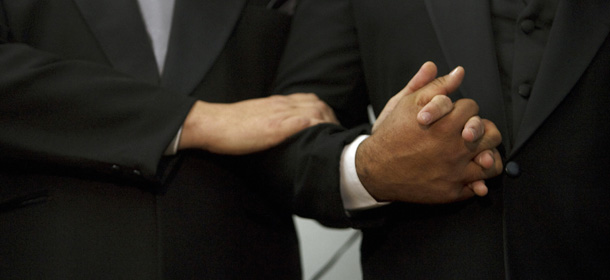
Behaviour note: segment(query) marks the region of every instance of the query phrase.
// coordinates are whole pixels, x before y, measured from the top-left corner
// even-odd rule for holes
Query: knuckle
[[[329,108],[327,104],[321,100],[320,100],[316,98],[316,100],[314,102],[314,107],[318,108],[320,110],[325,110]]]
[[[321,119],[323,118],[323,114],[322,111],[317,108],[308,108],[306,112],[307,116],[312,117],[310,118]]]
[[[500,144],[502,141],[502,136],[498,129],[497,128],[494,123],[486,119],[481,120],[484,124],[485,130],[485,134],[490,138],[493,143]]]
[[[498,159],[494,162],[496,162],[496,168],[495,172],[496,171],[495,175],[498,175],[502,173],[504,167],[502,162],[501,159]]]
[[[297,98],[303,102],[312,102],[318,100],[318,98],[316,94],[312,93],[296,93],[292,95],[296,98]]]
[[[444,95],[436,95],[433,99],[437,100],[435,101],[441,104],[446,104],[451,103],[451,99],[448,96]]]
[[[484,126],[481,120],[478,116],[472,116],[468,121],[466,126],[470,128],[475,129],[479,131],[484,131]]]
[[[288,101],[288,97],[283,95],[272,95],[268,97],[268,100],[273,103],[284,103]]]
[[[444,95],[438,95],[434,97],[435,103],[438,104],[440,110],[447,111],[451,109],[453,105],[452,101],[451,100],[448,96]]]
[[[491,137],[493,142],[498,145],[502,142],[502,138],[501,134],[497,131],[493,131],[492,133],[491,131]]]
[[[315,114],[315,118],[320,120],[324,119],[324,115],[323,111],[317,110],[316,110]]]
[[[468,108],[470,108],[477,113],[479,112],[479,105],[472,99],[466,98],[462,98],[464,99],[461,99],[456,102],[456,106],[458,106],[458,104],[461,106]]]
[[[449,84],[447,78],[444,76],[440,76],[442,77],[438,77],[435,79],[430,83],[433,87],[435,91],[439,91],[443,94],[441,95],[447,95],[451,92],[447,89],[447,85]]]
[[[433,80],[432,83],[433,85],[441,87],[447,84],[447,82],[446,77],[442,76],[440,76]]]
[[[314,100],[319,100],[318,96],[314,93],[304,93],[304,97],[305,96]]]

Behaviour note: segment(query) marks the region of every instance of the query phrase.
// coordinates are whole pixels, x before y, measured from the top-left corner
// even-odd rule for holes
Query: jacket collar
[[[134,77],[154,83],[158,83],[186,95],[190,94],[212,66],[216,58],[221,52],[239,18],[246,0],[176,0],[173,20],[164,71],[161,79],[155,61],[152,45],[136,0],[73,0],[77,5],[86,21],[96,37],[112,66],[121,71]]]
[[[559,4],[555,19],[532,92],[520,126],[513,143],[503,136],[504,147],[511,153],[506,156],[514,155],[527,141],[568,94],[585,70],[608,35],[610,28],[610,1],[602,0],[573,1],[562,0]],[[504,113],[500,108],[505,108],[503,100],[491,25],[489,0],[477,0],[448,1],[444,0],[426,0],[426,5],[445,56],[450,66],[463,65],[467,73],[461,89],[464,96],[476,100],[481,106],[480,115],[493,121],[503,135],[507,135],[508,130]]]
[[[481,106],[479,114],[483,117],[492,120],[503,135],[507,135],[508,129],[504,111],[496,108],[504,108],[504,104],[492,31],[489,1],[485,0],[463,0],[457,1],[435,0],[426,0],[426,6],[445,57],[450,67],[463,66],[466,72],[465,78],[460,88],[464,97],[471,98],[487,106]],[[510,141],[507,136],[502,138],[506,149],[510,151]]]
[[[112,66],[120,71],[139,79],[158,84],[159,76],[150,40],[147,34],[139,8],[135,0],[106,0],[102,1],[88,0],[74,0],[81,12]]]
[[[531,95],[523,117],[522,124],[516,137],[514,148],[515,152],[524,145],[527,141],[568,94],[583,74],[609,33],[610,27],[610,0],[573,1],[565,0],[560,2],[536,80],[533,86]]]
[[[176,3],[165,68],[162,79],[162,85],[176,90],[184,94],[190,94],[196,87],[212,66],[217,56],[221,53],[239,18],[245,4],[246,0],[176,0]]]

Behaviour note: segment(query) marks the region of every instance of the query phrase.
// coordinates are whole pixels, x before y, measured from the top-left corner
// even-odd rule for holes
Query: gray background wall
[[[310,280],[312,276],[322,268],[332,257],[335,253],[356,231],[352,229],[334,229],[326,228],[311,220],[295,217],[295,222],[299,235],[301,249],[302,265],[305,280]],[[359,262],[360,254],[359,255],[360,238],[351,246],[332,268],[320,279],[327,280],[361,280],[362,278]]]

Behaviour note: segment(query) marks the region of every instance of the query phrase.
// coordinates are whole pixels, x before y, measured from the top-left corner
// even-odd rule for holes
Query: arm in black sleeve
[[[366,108],[369,103],[364,80],[357,35],[351,11],[350,0],[335,0],[331,1],[317,0],[306,0],[300,2],[291,27],[291,31],[283,57],[279,67],[275,90],[276,93],[287,94],[298,92],[312,92],[316,94],[333,108],[339,120],[344,127],[349,128],[368,122]]]
[[[164,150],[175,135],[195,101],[189,97],[172,94],[158,87],[137,81],[104,65],[80,60],[67,60],[19,42],[11,42],[9,29],[4,20],[0,20],[0,99],[0,155],[0,160],[6,163],[16,161],[51,163],[105,172],[120,166],[127,173],[139,173],[146,179],[155,181],[159,162]]]
[[[345,214],[341,199],[339,166],[343,148],[359,135],[368,133],[369,129],[366,107],[369,103],[365,87],[356,32],[351,14],[350,1],[344,0],[306,0],[300,2],[294,18],[290,37],[279,69],[276,92],[286,94],[297,92],[315,92],[334,109],[343,126],[321,125],[308,129],[292,138],[288,142],[265,153],[259,174],[265,174],[265,180],[270,180],[280,203],[286,203],[296,215],[315,219],[328,226],[357,226]]]

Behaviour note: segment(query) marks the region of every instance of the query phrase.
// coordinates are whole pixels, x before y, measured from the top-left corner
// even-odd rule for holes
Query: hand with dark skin
[[[501,134],[492,122],[478,117],[478,105],[471,99],[461,99],[454,103],[446,96],[458,88],[464,76],[464,69],[459,67],[446,76],[436,78],[436,66],[430,62],[425,64],[404,89],[389,101],[374,126],[372,135],[359,146],[356,156],[356,167],[359,178],[369,193],[378,201],[399,201],[428,204],[453,202],[467,199],[477,195],[484,195],[488,192],[483,180],[498,175],[502,172],[502,164],[499,152],[495,149],[501,142]]]

